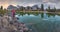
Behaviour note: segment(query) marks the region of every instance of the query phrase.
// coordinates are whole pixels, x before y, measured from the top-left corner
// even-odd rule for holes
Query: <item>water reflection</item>
[[[56,29],[60,28],[60,16],[58,15],[53,14],[49,13],[43,13],[39,14],[25,14],[21,15],[20,13],[19,17],[17,14],[16,17],[18,17],[20,22],[23,22],[27,24],[28,23],[33,23],[32,26],[33,26],[32,29],[38,30],[38,32],[53,32],[57,31],[55,32],[59,31]],[[28,27],[32,28],[30,26]],[[33,28],[34,27],[36,28]]]
[[[35,20],[38,21],[44,20],[55,21],[55,18],[58,22],[58,20],[60,17],[60,16],[54,14],[47,13],[43,13],[39,14],[25,14],[21,15],[21,13],[19,16],[19,14],[15,16],[18,17],[21,19],[21,18],[25,19],[22,21],[26,22],[25,21],[29,22],[30,20],[31,23],[31,21],[34,22]],[[31,20],[31,18],[32,18],[32,19]],[[40,20],[37,20],[38,19]],[[32,20],[33,20],[34,21],[32,21]],[[29,20],[29,21],[28,21],[28,20]]]
[[[44,19],[44,20],[48,20],[48,21],[59,21],[60,18],[60,16],[48,13],[44,14],[44,13],[38,14],[38,15],[33,15],[33,14],[28,15],[28,14],[20,15],[19,16],[17,15],[17,17],[19,17],[20,19],[24,19],[22,21],[24,21],[24,22],[26,21],[26,22],[29,22],[30,21],[30,22],[34,22],[36,20],[36,21],[40,21]],[[30,20],[28,21],[28,19]],[[32,17],[32,20],[31,20]],[[32,20],[34,20],[32,21]],[[38,19],[38,20],[37,20]]]

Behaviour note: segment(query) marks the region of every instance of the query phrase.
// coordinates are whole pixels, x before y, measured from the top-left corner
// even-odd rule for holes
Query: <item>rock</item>
[[[0,17],[0,32],[23,32],[28,30],[28,29],[24,23],[20,23],[16,20],[18,19],[15,19],[11,20],[13,19],[9,16],[10,17],[6,16],[2,16],[4,17]],[[9,20],[8,21],[8,19],[9,19]]]

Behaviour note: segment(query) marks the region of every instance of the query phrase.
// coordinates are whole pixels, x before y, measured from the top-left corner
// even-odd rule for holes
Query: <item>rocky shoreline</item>
[[[10,16],[6,16],[6,15],[2,17],[0,15],[0,32],[32,32],[32,30],[27,27],[26,24],[18,22],[17,19],[17,18],[12,19]]]

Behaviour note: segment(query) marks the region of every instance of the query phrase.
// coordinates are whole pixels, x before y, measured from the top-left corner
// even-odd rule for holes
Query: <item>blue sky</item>
[[[5,7],[3,8],[6,8],[10,5],[14,5],[14,6],[18,5],[23,6],[32,6],[36,4],[40,6],[40,5],[42,2],[45,6],[45,8],[50,5],[52,7],[56,6],[54,7],[59,8],[60,8],[60,0],[0,0],[0,7],[1,5]]]

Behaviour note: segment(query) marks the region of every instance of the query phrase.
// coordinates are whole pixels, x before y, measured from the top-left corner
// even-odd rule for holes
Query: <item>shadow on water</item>
[[[45,13],[49,16],[48,17],[52,16],[55,17],[55,14],[47,13]]]

